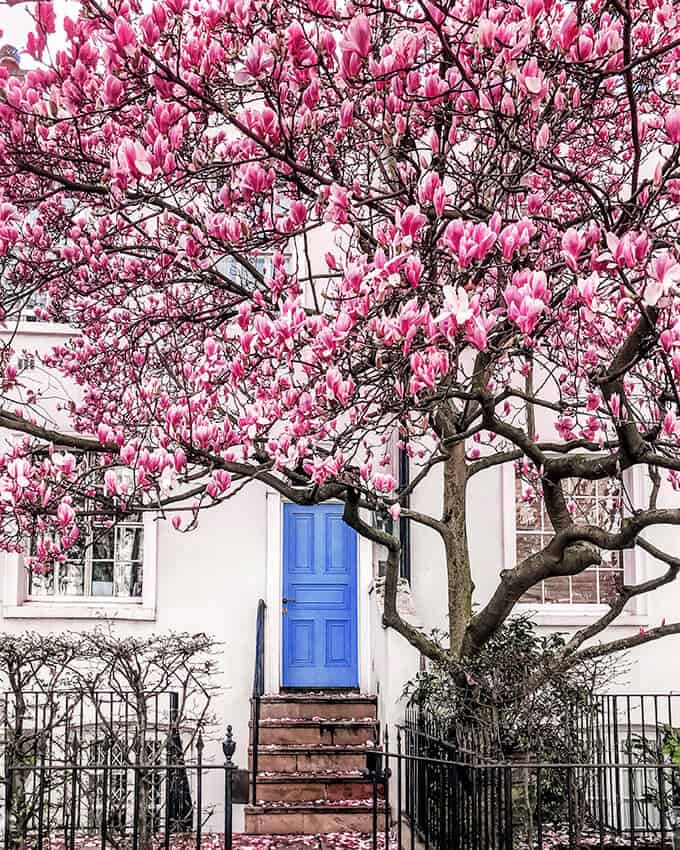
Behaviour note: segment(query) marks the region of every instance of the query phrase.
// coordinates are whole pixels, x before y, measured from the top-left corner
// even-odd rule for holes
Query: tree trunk
[[[447,529],[445,537],[445,551],[446,557],[450,651],[453,658],[459,659],[466,630],[472,615],[472,597],[474,586],[471,573],[466,523],[466,498],[467,470],[464,442],[455,444],[449,451],[448,459],[444,463],[443,520]]]

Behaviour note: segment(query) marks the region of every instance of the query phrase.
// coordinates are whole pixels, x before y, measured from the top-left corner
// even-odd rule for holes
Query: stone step
[[[378,725],[376,720],[339,720],[272,719],[261,721],[259,729],[259,742],[261,746],[273,745],[322,746],[349,746],[366,745],[369,741],[374,742],[378,740]]]
[[[340,719],[367,718],[375,720],[377,716],[377,698],[349,692],[345,694],[323,693],[286,694],[265,696],[261,698],[261,719],[283,719],[287,718],[310,719],[322,718],[328,720]]]
[[[250,834],[267,835],[293,834],[308,835],[326,834],[336,832],[371,832],[373,819],[372,806],[370,800],[360,805],[346,805],[323,802],[290,804],[284,805],[273,803],[260,804],[256,806],[245,806],[245,831]],[[379,828],[384,828],[384,804],[380,803],[379,810]]]
[[[265,747],[261,746],[258,753],[258,772],[295,773],[314,773],[320,771],[331,770],[339,772],[357,770],[363,770],[366,766],[366,747],[333,747],[271,746]],[[249,770],[252,771],[252,747],[249,751]]]
[[[318,800],[338,801],[371,799],[374,787],[362,771],[345,773],[309,773],[296,775],[287,773],[258,774],[257,791],[258,801],[269,802],[310,802]]]

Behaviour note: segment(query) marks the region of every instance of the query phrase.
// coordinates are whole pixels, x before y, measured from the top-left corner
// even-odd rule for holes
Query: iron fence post
[[[202,833],[202,792],[203,770],[203,756],[204,744],[201,731],[199,730],[196,746],[197,758],[196,806],[196,839],[195,841],[197,850],[200,850]]]
[[[7,752],[5,755],[5,768],[4,783],[5,787],[4,800],[5,812],[4,835],[4,850],[9,850],[11,842],[11,815],[12,793],[12,783],[13,779],[11,766],[9,762],[9,756]]]
[[[102,806],[100,832],[101,832],[101,849],[105,850],[107,841],[108,813],[109,776],[110,746],[110,741],[108,735],[104,737],[103,748],[103,767]]]
[[[236,767],[232,759],[236,748],[236,743],[233,738],[232,730],[232,726],[229,725],[222,745],[225,758],[225,804],[224,827],[224,842],[225,850],[232,850],[233,836],[233,772]]]
[[[78,757],[79,739],[75,729],[71,739],[71,756],[72,766],[71,787],[70,810],[69,837],[71,850],[74,850],[75,846],[76,823],[77,813],[78,772]]]

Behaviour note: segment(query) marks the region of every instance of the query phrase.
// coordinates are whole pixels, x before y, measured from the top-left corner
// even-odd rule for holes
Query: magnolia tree
[[[604,617],[575,633],[561,652],[565,664],[680,632],[675,621],[613,643],[591,641],[636,597],[675,579],[680,561],[649,541],[654,526],[680,524],[680,508],[657,505],[660,487],[680,484],[680,243],[680,8],[663,0],[175,0],[84,0],[58,33],[50,2],[31,5],[36,27],[27,46],[37,66],[23,74],[0,69],[0,263],[6,325],[32,302],[40,318],[66,322],[76,331],[45,360],[79,391],[50,422],[36,387],[23,387],[10,342],[3,353],[2,545],[11,551],[32,538],[29,560],[42,569],[68,557],[88,516],[110,521],[130,511],[161,510],[180,531],[193,526],[201,510],[225,501],[252,482],[262,482],[298,504],[343,500],[345,520],[360,534],[387,548],[384,619],[429,657],[454,660],[479,652],[528,590],[550,576],[575,576],[614,552],[640,547],[662,564],[658,577],[637,585],[620,583]],[[473,612],[465,490],[478,472],[515,462],[529,499],[541,497],[555,533],[545,546],[503,573],[488,603]],[[450,636],[444,648],[403,620],[396,606],[400,553],[398,537],[367,521],[368,510],[423,525],[438,535],[446,558]],[[616,481],[636,466],[650,479],[648,502],[629,505],[620,523],[592,525],[571,511],[569,481]],[[429,475],[443,482],[441,515],[409,508],[409,498]],[[410,483],[400,482],[389,472],[394,435],[410,461]]]

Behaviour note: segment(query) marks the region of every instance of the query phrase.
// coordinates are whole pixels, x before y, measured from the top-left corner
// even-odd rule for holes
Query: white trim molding
[[[158,519],[150,513],[144,513],[144,542],[142,595],[139,601],[86,597],[71,599],[58,598],[41,600],[27,600],[27,574],[21,553],[5,553],[2,605],[2,617],[8,619],[85,619],[135,621],[155,621],[156,615],[158,564]]]
[[[281,685],[282,648],[283,530],[283,508],[284,500],[278,492],[269,488],[266,493],[267,505],[267,543],[265,589],[265,600],[267,607],[265,630],[265,678],[267,692],[279,693]],[[359,688],[362,693],[369,691],[371,671],[370,620],[369,592],[373,578],[373,555],[371,542],[357,534],[358,547],[357,570],[358,638],[357,642],[359,681]]]

